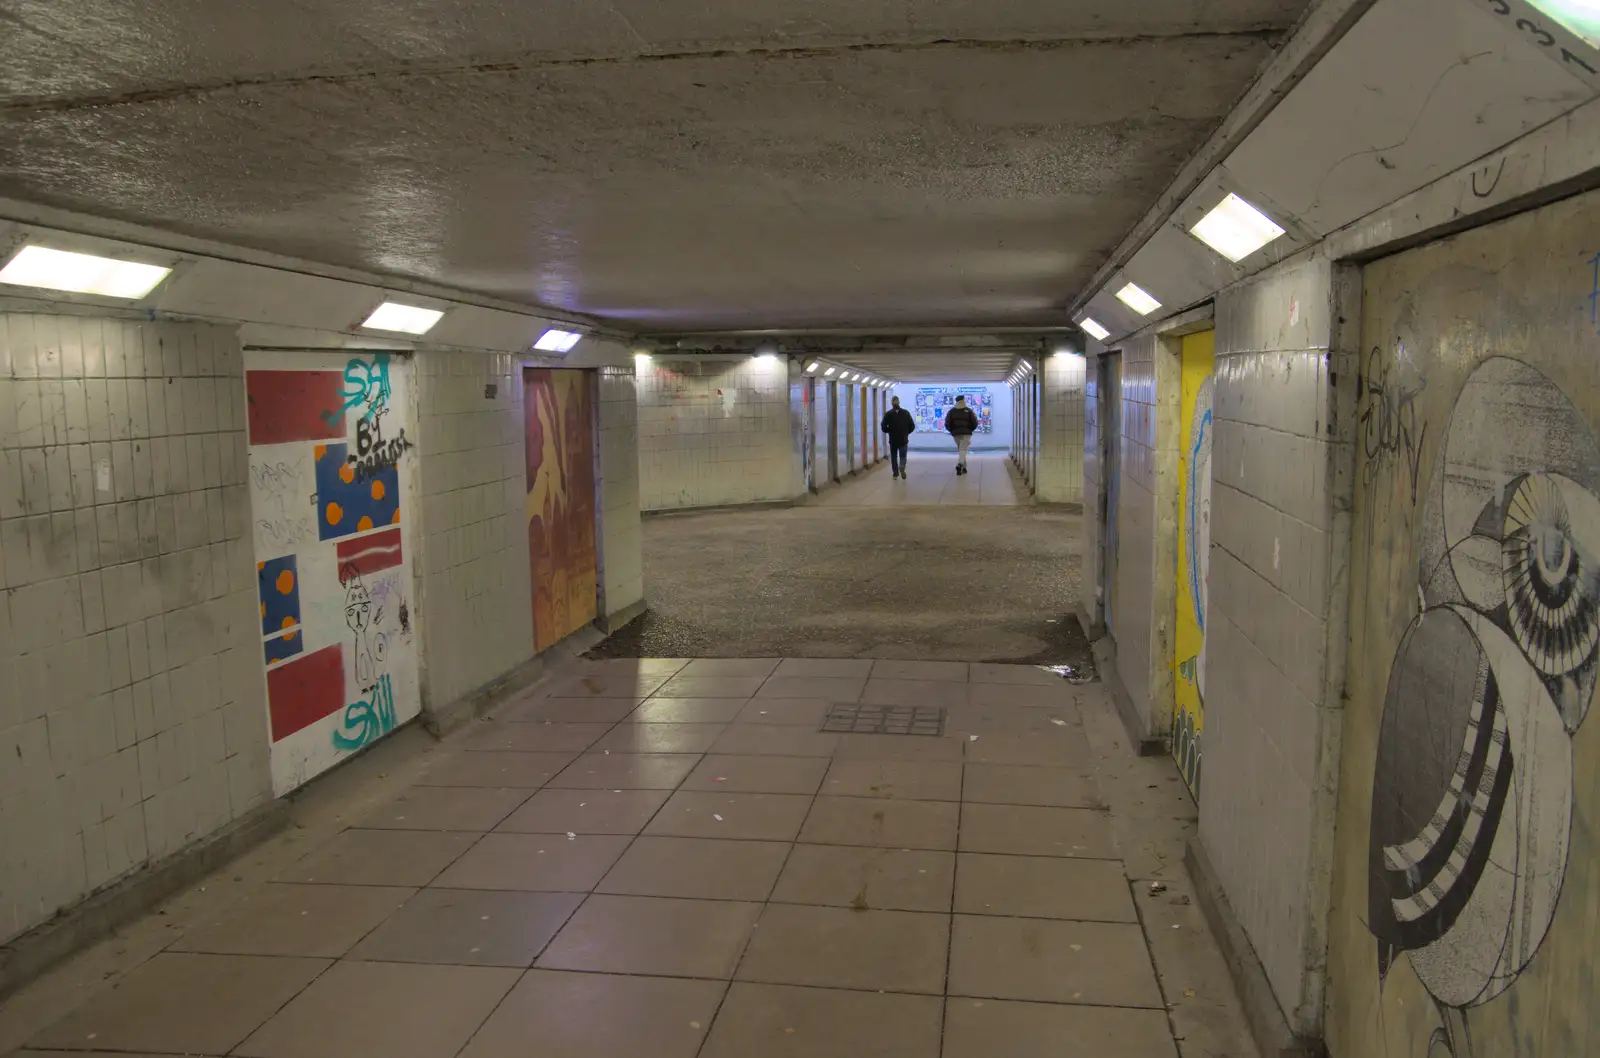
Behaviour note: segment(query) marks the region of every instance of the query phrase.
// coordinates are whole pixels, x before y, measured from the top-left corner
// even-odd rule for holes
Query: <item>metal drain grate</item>
[[[910,706],[888,706],[837,704],[831,707],[820,729],[823,733],[848,733],[935,736],[941,736],[944,732],[946,710],[942,708]]]

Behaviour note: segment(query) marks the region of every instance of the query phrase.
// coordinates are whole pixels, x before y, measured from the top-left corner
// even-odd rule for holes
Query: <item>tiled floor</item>
[[[821,492],[815,501],[821,505],[854,507],[959,505],[970,506],[1014,506],[1031,504],[1032,500],[1023,481],[1007,457],[998,453],[969,456],[969,473],[960,477],[955,474],[955,452],[951,451],[914,451],[910,454],[907,479],[893,479],[888,461],[844,483]]]
[[[595,663],[512,704],[451,743],[406,788],[172,943],[31,1040],[27,1058],[58,1052],[318,1058],[1177,1058],[1173,1024],[1141,919],[1140,883],[1131,882],[1097,786],[1077,688],[1035,668],[941,663],[741,659]],[[819,734],[829,702],[938,704],[949,711],[945,737]]]

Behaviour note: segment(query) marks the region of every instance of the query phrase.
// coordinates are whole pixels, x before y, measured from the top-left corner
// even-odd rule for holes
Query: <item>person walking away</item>
[[[978,428],[979,422],[976,414],[966,403],[965,396],[956,396],[955,405],[947,415],[944,424],[946,430],[954,439],[957,451],[957,461],[956,472],[958,476],[968,473],[967,459],[972,437]]]
[[[881,426],[882,432],[887,435],[891,458],[892,471],[895,478],[905,479],[906,473],[909,437],[916,429],[915,421],[912,415],[901,406],[898,396],[892,398],[892,407],[885,413]]]

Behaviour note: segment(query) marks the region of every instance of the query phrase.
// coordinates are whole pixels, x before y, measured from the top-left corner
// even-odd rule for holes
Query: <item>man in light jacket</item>
[[[905,479],[906,472],[909,437],[916,429],[915,421],[912,415],[901,406],[898,396],[892,398],[892,406],[886,413],[881,424],[882,432],[887,435],[891,458],[892,471],[895,478]]]
[[[955,405],[946,416],[944,426],[954,439],[957,450],[957,461],[956,472],[958,476],[968,473],[967,458],[973,434],[977,431],[979,424],[978,416],[966,403],[965,396],[956,396]]]

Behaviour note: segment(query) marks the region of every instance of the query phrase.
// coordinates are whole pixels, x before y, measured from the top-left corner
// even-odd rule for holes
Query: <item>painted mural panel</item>
[[[1600,242],[1600,196],[1591,194],[1373,264],[1366,272],[1352,558],[1351,633],[1331,948],[1329,1033],[1334,1055],[1457,1058],[1600,1053],[1592,960],[1600,935],[1600,729],[1587,720],[1595,693],[1600,641],[1600,347],[1590,260]]]
[[[581,370],[524,369],[525,395],[527,513],[535,651],[539,653],[596,620],[598,604],[593,376]]]
[[[1176,680],[1172,749],[1181,772],[1194,797],[1199,798],[1202,758],[1205,676],[1205,634],[1210,542],[1212,403],[1215,331],[1206,331],[1184,337],[1181,350],[1180,509],[1177,601],[1174,639]]]
[[[420,713],[412,576],[405,541],[411,439],[407,365],[386,354],[252,353],[245,354],[251,507],[262,629],[262,662],[266,667],[273,781],[276,793],[291,791]]]

